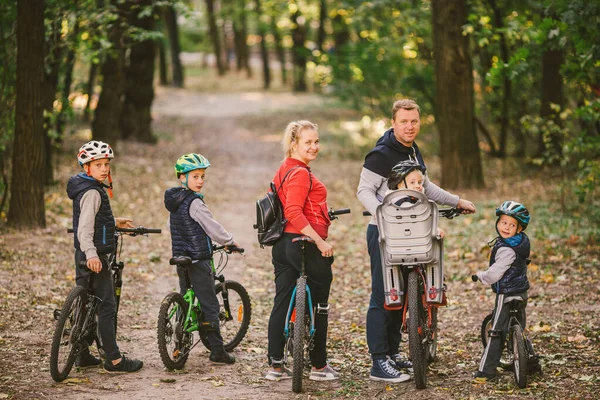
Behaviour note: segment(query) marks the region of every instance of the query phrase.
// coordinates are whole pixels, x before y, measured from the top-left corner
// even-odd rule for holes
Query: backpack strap
[[[312,175],[309,169],[301,166],[295,166],[288,170],[281,181],[280,185],[278,190],[273,190],[275,187],[274,183],[271,188],[275,193],[276,193],[282,188],[283,184],[287,178],[290,173],[294,170],[298,169],[299,168],[303,168],[307,170],[309,174],[309,182],[310,180],[309,193],[312,188]]]

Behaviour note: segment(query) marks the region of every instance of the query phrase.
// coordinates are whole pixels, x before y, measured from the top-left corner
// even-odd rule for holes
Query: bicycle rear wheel
[[[193,334],[184,331],[184,326],[187,313],[187,304],[181,294],[175,292],[168,294],[162,302],[160,307],[157,328],[157,333],[159,352],[163,363],[167,369],[182,369],[186,363],[193,340]]]
[[[427,370],[426,338],[425,333],[427,329],[427,316],[423,305],[422,292],[423,290],[421,277],[416,269],[409,273],[408,292],[408,310],[410,318],[408,320],[409,346],[413,366],[415,382],[417,389],[424,389],[427,385],[427,378],[426,374]]]
[[[521,327],[518,325],[514,325],[511,327],[512,343],[512,349],[514,358],[514,374],[516,383],[519,388],[525,388],[527,385],[527,365],[528,355]]]
[[[306,305],[306,276],[301,276],[297,281],[296,290],[295,309],[296,313],[295,317],[293,343],[293,364],[292,391],[299,394],[302,390],[302,378],[304,366],[304,343],[306,331],[305,319]]]
[[[431,307],[431,315],[432,325],[428,332],[428,340],[427,355],[427,359],[429,363],[436,361],[438,342],[438,307]]]
[[[80,286],[76,286],[70,292],[61,310],[60,316],[57,320],[52,342],[50,356],[50,373],[54,381],[60,382],[67,378],[71,370],[76,357],[78,353],[84,346],[81,335],[85,318],[85,306],[87,298],[87,291],[85,287]]]

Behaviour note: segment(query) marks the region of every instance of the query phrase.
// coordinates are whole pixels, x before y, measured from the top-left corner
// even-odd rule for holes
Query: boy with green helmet
[[[164,200],[165,206],[170,213],[169,223],[171,235],[173,257],[184,256],[190,257],[193,263],[188,269],[188,274],[196,296],[201,305],[207,322],[211,322],[215,330],[207,334],[211,349],[210,360],[217,363],[231,364],[235,362],[235,357],[224,350],[222,337],[219,328],[219,303],[215,293],[213,273],[211,268],[212,248],[212,242],[226,245],[237,246],[232,234],[226,231],[214,218],[204,201],[204,196],[200,193],[205,181],[206,170],[210,165],[208,159],[200,154],[194,153],[189,153],[178,158],[175,167],[176,176],[180,180],[181,186],[170,188],[165,193]],[[184,267],[177,266],[181,294],[185,294],[186,288]]]

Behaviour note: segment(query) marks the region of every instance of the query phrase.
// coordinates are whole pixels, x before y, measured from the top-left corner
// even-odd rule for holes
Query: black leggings
[[[276,293],[268,327],[268,348],[269,364],[282,360],[285,342],[283,333],[285,325],[285,320],[293,290],[301,270],[302,252],[299,243],[292,243],[292,239],[302,235],[285,233],[279,241],[273,246],[272,253],[275,277]],[[305,251],[306,255],[305,269],[307,277],[307,282],[311,292],[313,307],[320,303],[328,303],[329,293],[332,280],[332,267],[333,257],[326,258],[322,256],[316,245],[312,243],[307,243]],[[315,328],[314,347],[310,354],[311,365],[317,369],[325,367],[327,361],[326,345],[328,324],[327,315],[323,314],[315,314]]]

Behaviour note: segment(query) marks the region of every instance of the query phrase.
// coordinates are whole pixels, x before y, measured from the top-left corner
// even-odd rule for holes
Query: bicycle
[[[56,324],[51,346],[50,359],[50,373],[54,381],[60,382],[67,378],[78,355],[96,341],[99,353],[103,356],[102,343],[98,332],[96,312],[100,299],[93,294],[93,283],[94,274],[90,274],[90,279],[88,284],[89,290],[82,286],[75,286],[68,295],[61,309],[55,309],[53,314]],[[115,239],[115,251],[108,255],[108,265],[110,269],[113,285],[116,304],[116,308],[114,325],[116,335],[117,327],[117,319],[122,287],[122,272],[125,264],[119,260],[122,249],[122,240],[119,248],[119,238],[125,234],[132,236],[145,235],[153,233],[161,233],[160,229],[145,228],[140,226],[135,228],[116,228]],[[87,268],[87,262],[83,261],[81,267]],[[68,229],[67,233],[73,233],[73,229]]]
[[[403,189],[387,194],[376,211],[378,224],[385,300],[384,307],[389,310],[402,310],[402,331],[408,334],[410,357],[412,361],[416,389],[424,389],[427,385],[427,373],[428,364],[435,361],[437,355],[438,333],[438,308],[447,305],[446,288],[444,281],[443,256],[443,239],[434,239],[439,216],[452,219],[462,214],[464,210],[457,208],[438,209],[435,203],[427,199],[423,193],[412,190]],[[410,197],[416,201],[407,206],[399,206],[395,202],[406,197]],[[367,211],[362,215],[371,215]]]
[[[527,382],[529,351],[529,344],[523,328],[519,322],[520,313],[523,308],[523,299],[517,296],[513,296],[513,298],[508,297],[506,304],[510,311],[508,323],[508,334],[504,339],[502,354],[500,361],[500,366],[504,369],[513,371],[515,382],[519,388],[526,388]],[[493,330],[493,319],[494,315],[493,312],[486,316],[482,322],[481,329],[481,341],[485,350],[491,337],[502,336],[502,330]],[[472,275],[471,277],[474,282],[478,281],[478,275]]]
[[[314,240],[307,236],[300,236],[292,239],[292,243],[298,243],[302,252],[301,271],[290,299],[284,330],[285,343],[283,364],[287,365],[288,356],[291,356],[293,360],[292,373],[292,391],[299,394],[302,390],[302,380],[303,374],[305,353],[311,350],[314,346],[313,341],[314,335],[316,331],[315,326],[315,313],[320,314],[328,314],[329,310],[329,304],[318,303],[315,309],[313,306],[309,285],[307,284],[305,252],[306,247],[309,242],[314,244]],[[350,213],[350,209],[329,210],[328,214],[331,221],[337,219],[337,215]],[[305,313],[308,309],[308,315]]]
[[[210,351],[208,333],[215,329],[210,322],[204,320],[202,308],[197,299],[190,282],[187,268],[192,265],[191,257],[179,256],[170,259],[170,265],[184,266],[186,286],[186,293],[183,295],[177,292],[170,293],[163,300],[160,307],[157,328],[159,352],[163,363],[168,370],[178,370],[183,368],[188,358],[190,352],[199,342],[194,340],[193,332],[197,331],[204,346]],[[243,253],[245,249],[232,246],[213,246],[213,256],[211,260],[211,266],[216,283],[215,290],[220,306],[219,317],[221,334],[223,338],[225,351],[230,351],[237,347],[246,335],[251,320],[251,300],[245,288],[238,282],[225,279],[222,273],[228,262],[228,255],[232,253]],[[216,268],[214,263],[215,254],[221,254]]]

